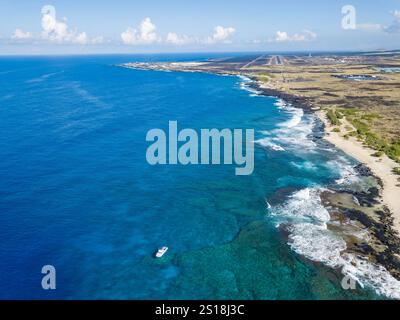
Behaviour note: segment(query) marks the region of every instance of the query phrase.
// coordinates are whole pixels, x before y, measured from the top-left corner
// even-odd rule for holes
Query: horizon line
[[[43,56],[41,57],[52,56],[96,56],[129,55],[176,55],[199,54],[247,54],[245,53],[253,54],[257,53],[270,54],[282,54],[305,53],[315,54],[322,53],[375,53],[382,52],[382,53],[395,52],[393,53],[399,52],[400,54],[400,49],[387,49],[365,50],[340,50],[342,49],[334,50],[303,50],[286,50],[278,51],[280,50],[264,51],[260,50],[248,51],[195,51],[173,52],[151,52],[119,53],[118,52],[112,53],[45,53],[0,53],[0,57],[13,57],[17,56],[24,57],[36,57]]]

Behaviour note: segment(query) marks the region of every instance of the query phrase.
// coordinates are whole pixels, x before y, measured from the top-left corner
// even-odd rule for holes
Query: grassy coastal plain
[[[347,251],[366,256],[372,261],[384,265],[394,277],[400,280],[400,88],[400,51],[350,54],[290,55],[254,55],[230,57],[200,62],[180,63],[126,63],[122,67],[150,70],[194,72],[203,72],[246,76],[254,80],[254,86],[265,95],[276,96],[296,106],[315,113],[325,125],[325,139],[364,165],[363,174],[374,176],[379,182],[380,186],[379,190],[371,190],[368,194],[360,193],[355,196],[361,201],[354,201],[354,193],[342,191],[322,193],[321,199],[331,215],[331,221],[328,227],[337,231],[346,239]],[[367,241],[349,235],[368,230]]]

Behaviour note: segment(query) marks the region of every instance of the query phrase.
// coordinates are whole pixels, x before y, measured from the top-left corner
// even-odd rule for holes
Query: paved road
[[[262,55],[253,60],[241,67],[241,69],[244,69],[249,67],[253,64],[262,59],[265,59],[267,55]]]
[[[285,60],[283,56],[278,55],[276,56],[272,56],[269,61],[267,65],[283,65],[285,64]]]

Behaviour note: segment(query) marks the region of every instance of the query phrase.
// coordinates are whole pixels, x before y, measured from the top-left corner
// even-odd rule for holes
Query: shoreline
[[[295,96],[267,86],[251,77],[253,87],[262,93],[260,95],[273,96],[316,116],[322,122],[322,134],[321,138],[360,163],[356,168],[360,176],[373,176],[381,187],[369,189],[367,193],[360,193],[349,190],[332,190],[321,194],[321,202],[330,214],[330,220],[327,225],[329,229],[335,230],[344,238],[347,246],[345,252],[366,257],[373,265],[377,264],[385,267],[388,272],[400,282],[400,182],[398,176],[392,172],[393,168],[398,167],[397,163],[386,156],[379,158],[372,156],[376,151],[365,146],[359,141],[351,137],[347,140],[339,133],[332,131],[335,127],[330,123],[324,110],[317,106],[313,106],[308,100],[303,97]],[[348,236],[346,229],[356,232],[362,232],[366,229],[370,238],[368,242]],[[352,126],[344,120],[341,127]],[[354,204],[354,196],[358,201]]]
[[[208,70],[190,70],[190,72],[211,73],[209,74],[237,76],[249,79],[248,86],[257,91],[257,95],[279,98],[295,107],[303,109],[305,113],[313,114],[320,121],[322,129],[321,134],[317,136],[361,163],[355,168],[360,176],[372,176],[380,186],[370,188],[366,191],[359,192],[351,189],[334,189],[320,194],[321,205],[328,211],[330,218],[326,228],[341,237],[346,243],[345,257],[354,257],[347,267],[352,268],[360,263],[360,275],[369,277],[370,284],[375,282],[374,277],[381,277],[383,289],[388,290],[385,294],[373,285],[377,292],[388,297],[398,298],[396,291],[393,296],[391,285],[387,286],[389,282],[400,281],[400,240],[399,236],[400,226],[400,204],[396,200],[396,195],[400,190],[399,183],[395,174],[390,171],[396,165],[394,160],[392,166],[387,166],[386,161],[380,161],[371,155],[375,151],[366,149],[360,142],[354,144],[337,134],[336,138],[330,135],[333,128],[326,117],[324,110],[304,97],[291,94],[259,81],[252,74],[227,72],[221,73]],[[369,273],[370,271],[362,268],[363,258],[371,263],[372,273],[363,275],[363,272]],[[176,72],[188,72],[188,70],[172,69]],[[387,276],[382,274],[382,267],[388,272]],[[386,169],[381,169],[383,162]],[[365,238],[358,236],[365,233]]]
[[[377,151],[367,147],[353,137],[346,139],[338,132],[332,131],[334,126],[330,124],[325,113],[322,110],[315,112],[316,116],[324,123],[325,129],[324,139],[333,145],[369,168],[374,175],[381,181],[382,187],[379,198],[380,198],[381,203],[389,209],[393,216],[393,227],[400,235],[400,183],[397,176],[391,171],[398,166],[395,161],[392,160],[385,155],[380,158],[378,158],[371,155]],[[351,124],[344,122],[345,127]]]
[[[399,165],[385,155],[379,158],[372,156],[376,151],[366,146],[361,142],[352,137],[345,139],[340,133],[333,131],[334,127],[329,121],[325,112],[319,106],[314,106],[302,97],[297,97],[273,88],[267,87],[259,83],[256,79],[252,79],[254,84],[257,89],[262,91],[264,95],[275,96],[291,104],[296,107],[301,108],[305,111],[315,114],[324,125],[324,134],[323,139],[327,141],[345,153],[370,169],[373,175],[380,180],[382,188],[379,197],[382,206],[386,206],[393,216],[393,221],[392,226],[400,237],[400,182],[399,177],[391,171]],[[347,121],[343,121],[342,127],[351,126]]]
[[[323,110],[319,106],[315,105],[308,99],[302,96],[297,96],[283,91],[267,84],[259,81],[251,74],[232,72],[233,71],[210,70],[202,68],[202,64],[188,65],[185,63],[173,65],[171,64],[166,64],[129,63],[116,66],[131,69],[137,69],[157,71],[194,72],[208,73],[218,75],[227,75],[245,77],[251,80],[250,86],[259,91],[261,95],[279,98],[307,112],[313,113],[321,120],[324,125],[324,134],[323,138],[345,153],[370,169],[373,175],[381,181],[382,189],[379,198],[381,204],[387,208],[393,216],[393,221],[392,226],[400,237],[400,195],[400,181],[398,176],[391,171],[399,165],[385,155],[381,158],[376,158],[371,155],[377,151],[365,146],[360,142],[351,137],[347,140],[338,133],[332,131],[333,127],[329,122]]]

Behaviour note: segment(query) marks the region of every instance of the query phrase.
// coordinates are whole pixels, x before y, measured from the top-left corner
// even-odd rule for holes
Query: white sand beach
[[[381,194],[382,203],[387,206],[393,215],[394,221],[394,227],[400,234],[400,184],[399,177],[391,171],[395,168],[400,166],[396,162],[392,160],[385,155],[383,157],[379,158],[372,156],[376,151],[369,148],[352,136],[348,139],[343,138],[343,133],[334,132],[332,131],[333,127],[329,121],[324,111],[319,111],[317,114],[319,118],[323,121],[326,127],[325,139],[343,151],[350,156],[369,167],[375,175],[381,179],[383,184],[383,188]],[[351,126],[348,122],[343,121],[342,128],[344,133],[344,127]]]

